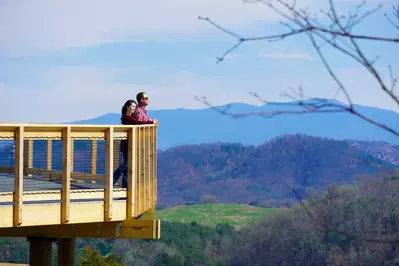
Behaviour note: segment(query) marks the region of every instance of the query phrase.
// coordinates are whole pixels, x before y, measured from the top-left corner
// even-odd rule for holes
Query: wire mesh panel
[[[62,162],[57,155],[62,153],[62,142],[55,140],[24,140],[24,174],[23,191],[36,191],[57,190],[61,190],[60,174],[57,175],[56,171],[60,171]]]
[[[71,189],[104,189],[104,167],[105,163],[104,146],[104,140],[80,140],[76,139],[72,141],[73,152],[71,152],[72,159],[71,172]]]
[[[113,152],[114,155],[113,162],[114,187],[122,188],[126,188],[127,186],[127,182],[128,178],[127,175],[127,169],[128,165],[127,156],[128,143],[126,139],[122,139],[124,140],[120,140],[114,141]]]
[[[0,140],[0,192],[10,192],[14,191],[14,183],[15,185],[14,179],[15,173],[14,175],[15,159],[15,140]]]

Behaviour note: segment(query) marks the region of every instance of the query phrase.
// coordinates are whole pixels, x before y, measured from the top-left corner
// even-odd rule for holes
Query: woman
[[[135,113],[137,105],[136,101],[132,100],[127,100],[121,110],[122,117],[121,115],[121,123],[124,125],[128,125],[149,124],[153,124],[153,121],[146,121],[148,122],[138,121],[136,118]],[[123,156],[123,162],[115,171],[113,175],[113,180],[114,184],[117,183],[121,175],[123,174],[122,187],[122,188],[126,188],[127,186],[127,158],[128,160],[127,142],[126,140],[122,140],[120,144],[120,151],[122,152]]]

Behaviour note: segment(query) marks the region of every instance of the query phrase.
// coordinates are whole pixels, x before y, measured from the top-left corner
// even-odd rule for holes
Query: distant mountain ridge
[[[211,108],[193,110],[180,108],[171,110],[148,110],[150,116],[160,121],[158,147],[162,150],[181,145],[220,142],[237,142],[246,145],[260,145],[278,136],[297,134],[303,134],[318,137],[323,137],[341,140],[370,141],[381,141],[393,144],[399,144],[399,138],[394,135],[367,122],[349,113],[318,113],[297,115],[287,114],[265,119],[259,116],[252,116],[236,119],[221,114]],[[269,112],[286,110],[291,111],[303,110],[297,106],[292,103],[269,103],[259,107],[252,105],[240,103],[234,103],[229,105],[217,106],[217,108],[226,109],[234,113],[246,113]],[[356,105],[356,109],[363,114],[368,116],[399,131],[399,114],[392,111],[378,108]],[[73,124],[120,124],[120,114],[110,113],[95,118],[71,122]],[[306,103],[323,100],[327,103],[345,105],[335,100],[319,99],[305,101]]]

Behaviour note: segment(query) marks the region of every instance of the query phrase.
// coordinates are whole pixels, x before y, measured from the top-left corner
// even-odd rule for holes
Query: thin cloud
[[[179,0],[157,1],[156,4],[152,1],[124,0],[115,1],[99,0],[80,0],[60,1],[48,0],[26,1],[2,0],[0,4],[0,55],[9,56],[34,55],[48,52],[77,47],[87,47],[101,44],[128,41],[157,40],[177,35],[202,36],[212,34],[220,36],[220,31],[203,21],[198,20],[198,16],[209,17],[231,29],[247,31],[266,21],[274,21],[279,19],[278,14],[262,5],[254,3],[245,3],[241,0]],[[321,1],[311,0],[300,0],[296,5],[320,8]]]
[[[313,58],[310,54],[304,53],[293,53],[275,52],[271,52],[267,53],[263,52],[258,53],[258,56],[263,57],[279,59],[283,59],[300,60],[313,60]]]

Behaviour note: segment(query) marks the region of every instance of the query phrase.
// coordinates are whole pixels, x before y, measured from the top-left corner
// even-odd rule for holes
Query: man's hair
[[[141,100],[142,99],[143,99],[146,93],[144,92],[140,92],[136,95],[136,99],[139,104],[140,104]]]

